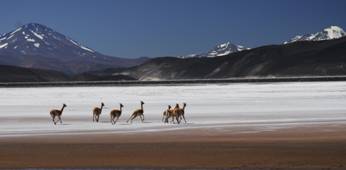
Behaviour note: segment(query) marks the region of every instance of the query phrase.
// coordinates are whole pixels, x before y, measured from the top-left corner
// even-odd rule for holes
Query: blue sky
[[[69,36],[85,45],[105,54],[122,57],[131,57],[148,56],[152,57],[172,55],[182,55],[207,51],[214,46],[225,41],[229,41],[249,47],[255,47],[263,45],[280,43],[300,33],[310,33],[319,31],[323,28],[332,25],[337,25],[346,29],[346,1],[342,0],[7,0],[1,0],[0,33],[4,33],[14,30],[16,26],[32,22],[40,23],[49,26],[57,31]]]

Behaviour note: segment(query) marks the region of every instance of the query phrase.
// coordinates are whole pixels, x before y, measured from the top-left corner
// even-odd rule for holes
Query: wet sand
[[[268,169],[274,168],[285,169],[346,169],[346,124],[322,124],[255,132],[230,127],[220,129],[216,128],[176,130],[153,132],[88,134],[48,135],[5,137],[0,137],[0,168],[110,168],[158,168],[215,168]]]

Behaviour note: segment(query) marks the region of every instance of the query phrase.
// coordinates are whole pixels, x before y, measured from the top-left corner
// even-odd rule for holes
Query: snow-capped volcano
[[[43,55],[47,57],[70,57],[75,55],[82,56],[96,57],[95,51],[82,45],[71,39],[57,32],[52,29],[40,24],[34,23],[29,23],[31,24],[24,25],[11,32],[7,33],[0,37],[0,50],[5,51],[12,54],[18,54],[18,53],[26,55]]]
[[[127,59],[108,56],[100,53],[75,41],[68,37],[62,34],[57,32],[50,28],[41,24],[31,23],[22,26],[10,32],[0,36],[0,64],[7,65],[13,65],[22,67],[48,69],[66,72],[67,73],[78,73],[88,71],[99,70],[107,68],[122,67],[127,67],[136,65],[142,63],[144,59]]]
[[[181,58],[185,58],[200,57],[218,57],[227,55],[232,53],[239,52],[244,50],[248,50],[251,48],[245,48],[244,46],[232,44],[231,42],[225,42],[227,43],[223,43],[216,46],[211,50],[209,52],[200,54],[191,54],[186,56],[182,56]]]
[[[329,40],[341,38],[345,36],[346,36],[346,32],[341,28],[337,26],[330,26],[330,27],[323,29],[323,31],[312,34],[300,35],[295,36],[295,37],[288,41],[284,42],[284,44],[300,41],[316,41]]]

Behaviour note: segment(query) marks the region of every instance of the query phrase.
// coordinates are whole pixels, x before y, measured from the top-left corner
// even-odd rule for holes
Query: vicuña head
[[[177,103],[176,102],[175,108],[173,109],[175,109],[179,108],[179,104]]]

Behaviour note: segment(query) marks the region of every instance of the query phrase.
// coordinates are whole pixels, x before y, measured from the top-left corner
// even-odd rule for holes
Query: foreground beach
[[[111,134],[40,136],[12,137],[0,138],[0,168],[25,168],[29,167],[44,168],[138,168],[212,168],[269,169],[273,168],[288,169],[346,169],[346,122],[334,124],[325,123],[299,127],[250,133],[252,128],[226,128],[220,131],[216,128],[197,129],[182,131],[150,132],[123,134]]]
[[[299,82],[297,83],[223,84],[182,86],[104,87],[0,88],[0,106],[2,110],[0,114],[0,168],[109,168],[126,169],[189,168],[254,169],[271,169],[275,168],[286,169],[346,169],[346,82]],[[161,120],[162,112],[168,105],[177,103],[187,102],[186,114],[187,124],[164,124]],[[144,101],[145,123],[136,120],[131,124],[125,123],[132,111],[138,108],[140,99]],[[49,116],[49,109],[60,108],[63,102],[68,105],[64,111],[62,124],[54,125]],[[125,107],[119,122],[115,125],[111,125],[109,115],[110,109],[119,107],[120,101]],[[98,106],[102,102],[106,104],[99,123],[93,123],[91,111],[94,106]]]

